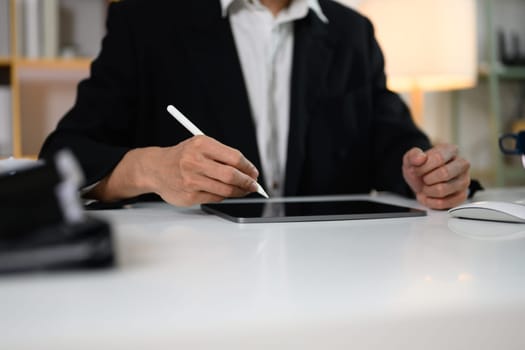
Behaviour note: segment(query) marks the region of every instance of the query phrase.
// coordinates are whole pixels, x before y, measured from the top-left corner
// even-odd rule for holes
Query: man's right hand
[[[109,201],[132,197],[146,193],[157,193],[168,203],[179,206],[190,206],[210,202],[217,202],[230,197],[242,197],[257,190],[256,181],[259,173],[253,164],[249,161],[237,150],[227,146],[210,137],[204,136],[195,136],[174,146],[162,148],[158,147],[152,147],[137,149],[128,152],[110,175],[103,180],[90,192],[90,196],[100,200]]]

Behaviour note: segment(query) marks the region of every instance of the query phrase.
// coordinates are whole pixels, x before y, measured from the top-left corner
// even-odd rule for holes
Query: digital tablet
[[[372,219],[425,216],[426,211],[413,208],[383,203],[370,200],[351,200],[347,199],[333,200],[310,200],[291,201],[279,200],[246,202],[240,201],[228,201],[217,203],[201,204],[202,211],[217,215],[231,221],[239,223],[291,222],[341,220]]]

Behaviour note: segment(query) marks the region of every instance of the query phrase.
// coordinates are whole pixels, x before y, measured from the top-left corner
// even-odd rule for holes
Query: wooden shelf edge
[[[31,160],[38,160],[38,155],[36,154],[25,154],[20,157],[21,158]]]
[[[91,64],[92,60],[91,58],[84,58],[62,59],[32,59],[20,58],[13,61],[17,68],[26,69],[72,69],[70,70],[80,69],[84,70],[89,68]]]

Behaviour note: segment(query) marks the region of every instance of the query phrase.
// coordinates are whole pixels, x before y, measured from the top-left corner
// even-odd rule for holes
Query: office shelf
[[[506,66],[501,63],[499,59],[497,40],[497,29],[500,24],[496,25],[494,15],[496,8],[504,3],[500,0],[481,0],[484,10],[485,15],[483,20],[486,31],[486,62],[480,65],[479,71],[480,77],[487,80],[489,91],[490,137],[492,144],[492,158],[495,162],[494,171],[495,186],[503,186],[515,180],[525,178],[525,171],[519,164],[513,165],[505,163],[505,156],[501,154],[497,140],[501,134],[509,131],[503,126],[505,125],[503,116],[501,99],[502,95],[501,88],[502,84],[506,81],[525,81],[525,66]],[[515,11],[525,10],[525,4],[516,3],[520,8]]]
[[[59,50],[56,57],[42,58],[44,57],[29,58],[25,56],[23,51],[27,49],[24,43],[26,26],[21,30],[21,24],[25,23],[21,13],[27,14],[25,9],[21,12],[21,3],[17,0],[9,0],[9,56],[0,56],[0,87],[9,90],[11,135],[10,149],[0,149],[0,157],[15,156],[15,157],[34,158],[48,133],[52,131],[58,119],[73,105],[77,83],[88,75],[92,57],[80,57],[74,53],[85,53],[85,55],[94,56],[104,33],[104,22],[110,0],[83,1],[79,0],[58,1],[59,27],[64,26],[64,31],[58,35]],[[83,28],[90,28],[89,36]],[[69,57],[59,57],[61,52]]]

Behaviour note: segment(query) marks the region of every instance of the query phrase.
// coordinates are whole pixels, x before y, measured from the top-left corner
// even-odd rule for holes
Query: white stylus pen
[[[198,135],[204,135],[204,133],[177,109],[172,105],[167,106],[167,111],[179,122],[189,131],[195,136]],[[260,184],[256,182],[257,192],[265,198],[269,198],[269,196]]]

